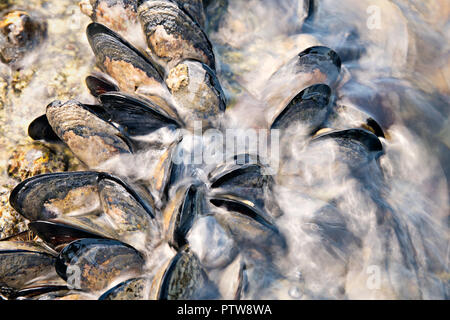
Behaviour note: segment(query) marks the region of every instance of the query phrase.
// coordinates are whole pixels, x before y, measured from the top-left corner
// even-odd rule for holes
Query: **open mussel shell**
[[[143,277],[139,278],[133,278],[120,283],[114,287],[107,291],[99,297],[99,300],[148,300],[149,296],[150,284],[150,279]]]
[[[119,92],[111,92],[100,95],[99,98],[105,111],[106,111],[111,121],[118,124],[122,132],[129,136],[140,136],[145,135],[164,127],[168,127],[174,129],[182,126],[181,125],[176,118],[172,118],[174,114],[172,110],[172,115],[169,115],[167,111],[158,105],[149,100],[144,99]]]
[[[279,129],[283,130],[288,128],[291,126],[300,126],[304,132],[310,134],[318,129],[325,121],[330,111],[330,102],[331,90],[329,86],[324,84],[318,84],[309,87],[300,92],[297,96],[295,96],[282,112],[276,117],[271,126],[271,129]]]
[[[354,173],[358,174],[358,169],[366,168],[369,163],[373,160],[377,160],[384,152],[383,145],[376,135],[369,131],[364,129],[350,129],[344,130],[333,131],[321,134],[311,140],[311,144],[310,147],[324,149],[324,154],[322,151],[322,156],[326,157],[325,153],[330,155],[329,161],[333,161],[334,164],[342,164],[349,168],[355,169]],[[334,174],[339,174],[340,171],[337,166],[334,171]]]
[[[185,123],[187,128],[193,128],[193,122],[197,120],[203,122],[202,124],[206,127],[210,126],[209,121],[225,111],[226,105],[225,96],[218,80],[213,70],[206,65],[200,62],[191,60],[184,60],[171,69],[166,79],[166,83],[176,103],[178,113]]]
[[[118,239],[128,243],[133,243],[144,236],[158,239],[158,228],[154,220],[155,214],[153,207],[152,199],[148,193],[137,185],[131,185],[119,178],[106,173],[96,172],[66,172],[36,176],[21,183],[11,192],[10,202],[15,209],[22,215],[33,222],[30,226],[39,236],[53,247],[57,247],[76,239],[83,238],[109,238]]]
[[[102,24],[96,23],[91,23],[87,28],[87,34],[89,42],[96,57],[97,64],[100,69],[115,79],[118,83],[119,88],[123,91],[133,93],[141,86],[153,86],[160,87],[162,82],[162,77],[152,63],[140,52],[120,36]]]
[[[274,108],[274,113],[278,115],[294,97],[294,95],[308,87],[317,84],[325,84],[333,88],[337,81],[341,68],[341,62],[339,57],[336,52],[326,47],[318,46],[308,48],[300,53],[283,66],[270,77],[264,98],[268,103],[271,108]],[[285,79],[290,79],[287,83]]]
[[[265,166],[261,164],[258,158],[246,154],[235,156],[233,160],[227,162],[210,172],[208,176],[212,193],[217,198],[222,198],[231,200],[236,199],[246,203],[252,207],[257,207],[264,217],[267,210],[268,214],[267,219],[270,220],[270,215],[275,217],[280,215],[280,210],[270,196],[272,187],[274,184],[274,180],[272,176],[267,174]]]
[[[47,142],[54,143],[62,142],[53,129],[49,123],[46,115],[45,114],[33,120],[30,124],[28,128],[28,135],[34,140],[43,140]]]
[[[143,257],[137,250],[130,246],[119,241],[103,239],[81,239],[71,243],[62,250],[55,264],[56,271],[68,284],[72,288],[85,290],[96,291],[104,289],[113,283],[118,277],[131,276],[141,273],[145,262]]]
[[[187,244],[186,237],[196,218],[200,215],[201,205],[201,201],[196,185],[191,185],[187,187],[181,187],[169,201],[163,213],[163,224],[165,233],[168,241],[171,246],[178,249]]]
[[[328,139],[332,139],[337,142],[340,146],[344,147],[348,147],[352,143],[356,143],[364,147],[367,151],[372,152],[378,154],[383,151],[383,146],[381,142],[375,134],[367,130],[361,129],[349,129],[345,130],[341,130],[328,132],[317,136],[311,141],[322,141]]]
[[[89,167],[95,167],[115,156],[124,153],[132,153],[133,147],[126,137],[121,134],[120,130],[115,127],[103,119],[105,116],[104,111],[100,108],[91,108],[76,101],[71,100],[63,104],[55,102],[48,105],[46,113],[48,121],[56,134],[71,150],[79,159]]]
[[[175,3],[168,1],[141,1],[138,11],[140,21],[144,31],[152,59],[159,64],[164,66],[167,71],[171,69],[178,64],[181,60],[192,59],[202,62],[215,70],[215,60],[211,44],[203,31],[197,23],[192,20],[190,16]]]
[[[113,81],[102,75],[98,74],[94,75],[90,75],[86,77],[85,81],[88,88],[90,92],[94,97],[98,97],[98,96],[107,92],[115,92],[120,90],[118,86]]]
[[[12,299],[32,299],[35,297],[50,293],[65,292],[69,290],[70,289],[66,286],[62,285],[44,285],[40,286],[33,286],[11,293],[11,295],[7,298]]]
[[[43,279],[52,277],[54,274],[55,257],[43,250],[24,250],[22,245],[16,246],[14,242],[7,243],[3,242],[2,247],[4,248],[0,248],[0,287],[3,288],[10,289],[13,291],[18,291]]]
[[[40,252],[55,256],[58,254],[53,250],[45,246],[40,243],[29,240],[25,241],[21,240],[16,240],[12,237],[0,241],[0,251],[16,251],[18,250],[23,251]]]
[[[16,211],[30,221],[54,219],[65,215],[78,216],[96,213],[100,211],[100,200],[98,196],[98,190],[97,186],[98,172],[62,172],[42,175],[33,177],[23,181],[14,188],[10,196],[10,203]]]
[[[327,126],[331,128],[340,129],[346,129],[350,127],[359,127],[370,131],[380,138],[385,138],[385,134],[382,126],[377,122],[373,116],[365,112],[354,106],[342,105],[336,105],[332,110],[330,115],[327,120]]]
[[[161,300],[183,300],[206,299],[216,298],[217,294],[216,289],[209,279],[198,259],[188,247],[184,247],[170,262],[164,272],[156,275],[152,283],[152,297]]]
[[[215,196],[209,200],[211,204],[216,207],[214,216],[222,227],[232,236],[240,248],[251,248],[264,251],[272,256],[275,256],[284,252],[286,248],[286,241],[274,223],[270,220],[270,216],[266,213],[261,212],[244,201],[235,199],[217,198]]]
[[[244,274],[245,268],[245,264],[243,259],[241,255],[237,255],[233,262],[228,265],[224,270],[220,270],[221,272],[217,286],[223,300],[238,300],[241,298],[245,283],[245,278]]]
[[[49,244],[57,250],[67,244],[76,240],[86,238],[104,238],[104,236],[100,234],[77,227],[66,224],[56,222],[46,221],[36,221],[28,223],[29,228],[38,236],[48,244]]]

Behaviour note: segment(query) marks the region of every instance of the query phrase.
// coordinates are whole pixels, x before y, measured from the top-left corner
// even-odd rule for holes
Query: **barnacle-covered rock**
[[[10,63],[15,62],[21,58],[30,50],[37,46],[45,39],[47,32],[47,26],[46,22],[34,15],[32,16],[27,12],[19,10],[14,10],[5,14],[0,21],[0,60],[4,63]]]
[[[36,175],[47,173],[66,171],[68,167],[68,160],[65,154],[59,150],[56,150],[43,144],[38,142],[18,146],[13,152],[8,163],[8,174],[13,178],[19,180],[23,180]]]
[[[0,239],[6,238],[8,237],[26,230],[27,228],[25,220],[13,209],[9,203],[9,196],[11,188],[5,186],[1,186],[0,189]]]

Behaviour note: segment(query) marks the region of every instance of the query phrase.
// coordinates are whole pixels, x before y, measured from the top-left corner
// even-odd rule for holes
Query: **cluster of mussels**
[[[282,213],[272,192],[277,176],[264,175],[266,165],[254,154],[240,154],[217,166],[176,163],[171,159],[185,140],[178,132],[192,132],[195,121],[200,121],[203,129],[221,128],[221,116],[226,110],[226,100],[217,77],[213,48],[205,33],[205,15],[202,0],[141,1],[125,0],[92,0],[82,2],[81,9],[95,21],[87,27],[87,36],[101,71],[86,78],[86,84],[99,103],[91,106],[77,101],[53,102],[47,106],[46,113],[29,124],[29,134],[33,139],[65,144],[86,166],[95,170],[107,162],[118,158],[122,161],[150,151],[159,156],[149,172],[136,176],[114,174],[114,170],[52,173],[35,176],[20,183],[11,193],[10,203],[26,220],[36,241],[25,241],[17,235],[0,242],[0,279],[1,297],[8,299],[192,299],[212,298],[241,299],[258,297],[258,292],[272,287],[284,279],[272,262],[287,251],[286,241],[275,222]],[[379,137],[384,133],[373,119],[363,115],[361,128],[326,130],[330,123],[337,123],[331,86],[339,79],[341,64],[339,56],[328,47],[314,47],[303,51],[282,68],[298,75],[309,74],[312,83],[289,101],[276,95],[268,100],[281,99],[274,105],[287,104],[268,127],[288,134],[289,128],[301,126],[306,129],[310,145],[330,138],[342,147],[342,152],[355,158],[376,159],[384,152]],[[145,36],[147,48],[139,50],[123,37],[139,24]],[[201,219],[204,229],[197,238],[190,238],[190,230]],[[195,249],[202,240],[204,251]],[[162,136],[174,137],[169,143]],[[183,150],[192,151],[187,143]],[[274,78],[283,74],[282,69]]]

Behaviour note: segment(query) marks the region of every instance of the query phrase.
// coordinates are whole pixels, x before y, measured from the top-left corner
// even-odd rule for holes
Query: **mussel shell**
[[[351,169],[354,170],[353,173],[358,174],[363,174],[364,170],[360,173],[358,169],[370,168],[366,166],[372,161],[377,160],[384,152],[383,145],[376,135],[369,131],[362,129],[349,129],[347,130],[333,131],[317,136],[311,140],[311,147],[318,147],[322,148],[318,143],[333,143],[331,144],[326,144],[325,146],[335,164],[342,164]],[[336,168],[336,174],[340,174],[338,169]]]
[[[196,186],[195,185],[191,185],[186,188],[180,188],[169,202],[166,207],[163,213],[163,223],[166,236],[170,245],[178,249],[187,244],[186,237],[195,220],[200,215],[200,201]]]
[[[341,70],[341,60],[338,54],[330,48],[322,46],[314,46],[308,48],[301,52],[295,57],[288,62],[271,76],[271,78],[275,78],[280,75],[286,77],[285,73],[289,73],[295,75],[309,74],[313,79],[321,79],[323,80],[316,83],[325,83],[328,85],[332,85],[337,80]]]
[[[91,23],[87,28],[87,34],[89,42],[96,57],[98,67],[104,72],[108,74],[116,80],[120,89],[126,92],[134,93],[139,86],[160,86],[162,82],[162,77],[152,63],[140,52],[116,33],[101,24],[95,23]]]
[[[0,238],[0,246],[1,244],[1,243],[6,241],[17,242],[29,242],[33,240],[34,236],[34,235],[30,230],[26,230],[26,231],[19,232],[3,238]]]
[[[98,172],[66,172],[40,175],[25,180],[16,186],[11,193],[10,198],[10,203],[14,209],[27,219],[33,221],[54,219],[66,215],[81,215],[93,213],[98,211],[100,207],[100,201],[98,197],[97,181]]]
[[[190,60],[185,60],[170,70],[166,79],[166,83],[170,90],[175,100],[178,113],[185,123],[187,128],[192,128],[194,120],[202,121],[203,126],[208,127],[214,118],[225,111],[226,105],[225,96],[218,80],[213,70],[201,62]]]
[[[104,289],[116,279],[121,276],[137,274],[141,272],[145,262],[143,256],[132,247],[116,240],[96,239],[81,239],[71,243],[62,250],[55,264],[56,272],[73,288],[78,289],[95,291]]]
[[[133,278],[123,282],[119,284],[107,291],[99,297],[99,300],[147,300],[149,292],[150,287],[149,286],[150,282],[148,278]]]
[[[103,211],[111,225],[118,235],[118,239],[131,245],[138,247],[144,242],[147,244],[160,238],[159,235],[158,225],[155,219],[155,214],[150,204],[145,201],[142,197],[129,187],[122,183],[122,181],[107,176],[99,179],[99,190]]]
[[[24,251],[39,252],[47,254],[56,256],[58,254],[52,250],[46,247],[45,247],[39,243],[31,241],[22,241],[10,240],[6,239],[0,241],[0,251],[18,251],[16,250]]]
[[[259,205],[260,207],[264,207],[264,199],[265,189],[272,180],[270,176],[265,176],[260,174],[260,167],[256,165],[252,165],[236,169],[212,181],[211,186],[212,189],[219,189],[214,191],[217,193],[224,194],[224,195],[228,194],[232,196],[240,197],[244,196],[241,192],[245,192],[245,199],[246,198],[254,202],[254,205]]]
[[[47,118],[54,131],[62,141],[64,141],[75,155],[84,163],[89,167],[95,167],[113,157],[122,153],[132,153],[133,147],[126,137],[123,136],[120,131],[111,124],[102,119],[104,115],[102,110],[98,111],[76,101],[72,100],[60,105],[58,101],[47,106]]]
[[[299,92],[310,86],[317,84],[326,84],[333,88],[338,79],[341,67],[341,62],[339,56],[332,50],[326,47],[318,46],[311,47],[303,51],[284,65],[270,77],[264,98],[268,103],[271,108],[274,108],[274,113],[278,115],[295,96]]]
[[[120,130],[129,136],[138,136],[148,134],[163,127],[177,128],[181,126],[179,122],[167,113],[164,109],[148,100],[144,100],[140,98],[117,92],[104,93],[99,97],[103,107],[109,115],[111,121],[120,125]]]
[[[357,143],[361,145],[370,152],[379,153],[383,151],[383,146],[381,142],[376,135],[369,131],[362,129],[350,129],[346,130],[342,130],[329,132],[322,135],[317,136],[311,141],[319,141],[327,139],[332,139],[338,143],[339,145],[344,147],[348,145],[348,143]]]
[[[146,211],[146,212],[151,218],[155,218],[155,213],[153,207],[152,200],[149,193],[145,189],[141,188],[138,184],[134,185],[130,185],[129,183],[122,179],[107,173],[101,172],[98,179],[99,182],[107,180],[121,186],[132,198],[134,203],[135,202]]]
[[[211,188],[225,188],[233,186],[238,186],[244,188],[261,188],[265,183],[263,172],[264,168],[260,162],[259,158],[249,154],[240,154],[235,156],[231,159],[220,165],[208,174],[208,180],[209,178]]]
[[[342,130],[351,127],[358,127],[363,128],[372,132],[378,137],[385,138],[384,131],[382,127],[371,115],[355,106],[340,105],[336,105],[332,110],[332,112],[327,120],[327,127],[338,129]]]
[[[158,64],[166,66],[166,71],[170,70],[181,61],[187,59],[191,59],[203,62],[213,69],[215,69],[215,60],[211,44],[206,35],[197,23],[192,20],[178,5],[168,1],[145,1],[138,7],[138,12],[152,57]]]
[[[266,174],[264,165],[260,163],[259,159],[248,154],[242,154],[234,157],[233,161],[229,161],[210,172],[208,176],[210,183],[210,187],[213,192],[213,197],[227,199],[231,201],[237,200],[243,202],[257,209],[267,220],[271,220],[271,217],[276,217],[280,215],[281,211],[272,199],[272,188],[274,184],[274,178],[270,175]]]
[[[206,273],[203,269],[195,255],[186,246],[172,259],[163,276],[161,284],[158,293],[158,300],[179,300],[202,299],[209,298],[216,295],[215,289],[210,282]]]
[[[47,253],[24,250],[0,250],[0,287],[10,288],[14,290],[19,290],[43,277],[47,277],[54,274],[55,258]]]
[[[172,0],[175,2],[192,18],[192,20],[196,22],[201,28],[205,27],[206,18],[204,10],[203,1],[204,0]]]
[[[322,46],[315,46],[306,49],[300,53],[296,59],[297,72],[310,72],[316,69],[323,73],[327,75],[330,83],[336,81],[339,75],[341,67],[341,60],[338,54],[330,48]]]
[[[33,297],[33,300],[96,300],[96,297],[94,295],[86,293],[81,291],[73,290],[60,290],[55,292],[55,291],[43,294]]]
[[[225,268],[222,272],[222,274],[219,280],[218,288],[223,299],[226,300],[239,300],[241,297],[245,280],[244,277],[245,264],[243,260],[241,255],[237,255],[233,262]]]
[[[34,140],[43,140],[47,142],[55,143],[62,142],[48,122],[47,116],[45,114],[33,120],[30,124],[28,128],[28,135]]]
[[[75,240],[86,238],[104,238],[104,236],[93,232],[65,224],[48,221],[35,221],[29,223],[29,228],[44,241],[49,244],[53,247],[58,247],[69,243]]]
[[[122,31],[128,27],[127,23],[134,23],[137,18],[137,0],[91,0],[89,5],[87,4],[85,5],[90,6],[89,10],[85,10],[85,13],[90,15],[91,19],[94,21],[104,24],[113,30],[118,31],[116,32]]]
[[[31,299],[34,297],[50,293],[54,293],[69,290],[67,286],[55,285],[49,285],[45,286],[34,286],[17,291],[12,293],[8,298],[11,299],[15,299],[19,298],[24,299]]]
[[[97,97],[102,94],[108,92],[112,92],[119,91],[119,87],[114,83],[105,77],[98,75],[90,75],[86,77],[85,81],[88,88],[91,94],[95,97]]]
[[[296,96],[291,101],[281,113],[276,118],[271,125],[271,129],[286,129],[292,125],[296,125],[304,127],[306,132],[311,133],[318,129],[325,121],[330,110],[330,101],[331,91],[330,87],[324,84],[317,84],[309,87],[305,89]]]
[[[233,238],[241,249],[250,248],[261,250],[270,256],[281,254],[286,250],[286,241],[284,237],[273,222],[266,218],[270,218],[267,214],[263,214],[253,207],[249,205],[244,201],[225,199],[210,198],[211,205],[223,209],[219,211],[216,210],[215,217],[219,223]]]

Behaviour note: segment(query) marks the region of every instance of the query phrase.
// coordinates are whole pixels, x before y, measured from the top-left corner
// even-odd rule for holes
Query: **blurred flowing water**
[[[279,176],[276,195],[284,214],[277,222],[288,239],[289,253],[278,265],[285,275],[299,282],[287,291],[291,297],[336,298],[448,298],[449,290],[448,175],[450,171],[449,98],[450,71],[449,40],[449,4],[445,1],[333,1],[329,0],[311,1],[246,1],[232,0],[209,7],[209,12],[224,10],[220,19],[210,21],[210,36],[219,54],[222,80],[234,106],[229,113],[229,126],[265,127],[273,116],[273,105],[265,99],[266,93],[276,87],[290,91],[290,82],[299,81],[288,74],[281,76],[282,83],[269,83],[270,76],[296,54],[313,45],[325,45],[337,51],[343,62],[342,78],[334,90],[337,105],[352,106],[368,113],[381,124],[387,134],[382,141],[385,151],[378,164],[370,164],[357,179],[336,157],[333,144],[303,149],[304,139],[293,136],[284,141],[294,156],[283,159],[283,166],[297,168],[297,174],[290,172]],[[353,123],[350,116],[347,124],[350,129]],[[291,97],[299,92],[287,92]],[[373,281],[379,275],[378,283]]]
[[[288,253],[278,257],[265,269],[248,275],[250,285],[247,298],[280,298],[303,299],[313,298],[388,299],[449,299],[449,217],[450,131],[449,118],[450,86],[449,25],[450,5],[448,1],[328,0],[307,1],[297,0],[218,0],[208,2],[208,34],[215,48],[219,77],[229,101],[225,128],[265,128],[278,110],[266,99],[268,91],[277,90],[288,96],[295,95],[289,74],[284,75],[281,82],[269,82],[271,75],[302,50],[314,45],[325,45],[337,51],[343,62],[341,79],[333,90],[337,105],[357,108],[368,113],[381,124],[386,133],[386,139],[381,139],[386,152],[378,162],[370,162],[356,177],[347,164],[339,163],[334,144],[321,144],[314,148],[305,148],[306,139],[300,134],[282,142],[291,155],[283,158],[274,194],[283,212],[276,222],[288,243]],[[49,22],[48,42],[21,65],[19,72],[3,65],[1,70],[6,86],[1,110],[2,134],[0,140],[2,169],[15,144],[26,141],[26,128],[29,122],[44,111],[47,104],[54,99],[77,99],[86,103],[92,102],[82,81],[92,67],[94,59],[90,52],[84,32],[89,20],[76,9],[76,1],[42,1],[17,1],[16,5],[39,11]],[[23,73],[31,69],[34,75],[19,95],[11,89],[14,72]],[[196,236],[210,230],[204,219],[193,227],[190,238],[195,244]],[[259,291],[257,286],[251,287],[252,280],[271,283]],[[196,253],[215,255],[203,246]],[[349,114],[348,129],[355,124]]]

